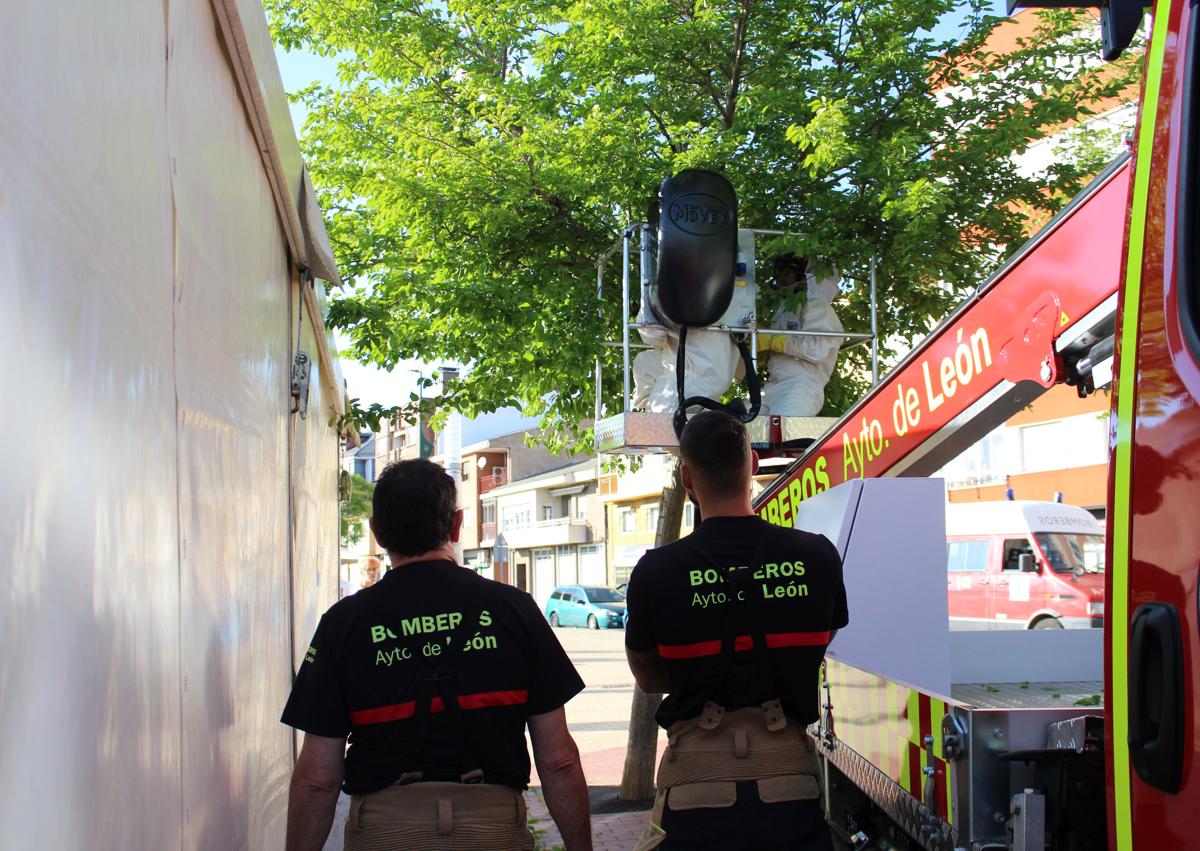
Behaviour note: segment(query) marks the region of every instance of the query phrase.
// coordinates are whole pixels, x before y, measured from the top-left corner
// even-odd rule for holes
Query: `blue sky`
[[[385,405],[403,404],[409,400],[409,394],[415,392],[418,369],[427,374],[438,365],[427,365],[417,361],[404,362],[390,373],[343,358],[342,368],[348,383],[350,395],[359,398],[364,406],[376,402]],[[276,55],[286,92],[295,92],[315,82],[335,83],[337,60],[300,51],[288,52],[277,48]],[[536,421],[521,417],[517,411],[509,409],[484,418],[476,424],[464,424],[464,442],[468,443],[500,434],[509,433],[536,425]],[[948,16],[932,31],[936,37],[951,38],[962,25],[963,16]],[[293,120],[298,136],[303,126],[305,111],[302,105],[294,103],[290,106]],[[1005,3],[1001,0],[994,0],[992,12],[999,15],[1005,14]],[[338,338],[339,348],[346,348],[345,339]]]

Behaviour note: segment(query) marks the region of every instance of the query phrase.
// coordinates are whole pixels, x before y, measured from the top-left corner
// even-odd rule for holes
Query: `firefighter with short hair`
[[[489,580],[457,564],[454,554],[464,516],[456,506],[456,483],[443,469],[426,460],[410,460],[387,466],[375,484],[371,529],[388,554],[392,567],[381,580],[332,606],[321,619],[281,719],[306,734],[292,775],[287,822],[287,851],[322,848],[332,823],[339,787],[352,796],[345,834],[345,849],[532,849],[522,794],[530,779],[530,762],[524,734],[527,725],[546,802],[568,849],[591,850],[588,794],[576,746],[566,726],[564,706],[584,685],[531,596],[519,589]]]
[[[668,732],[668,745],[658,769],[658,790],[650,827],[637,848],[794,849],[830,851],[831,839],[819,797],[818,764],[813,741],[804,728],[818,719],[818,672],[830,639],[848,620],[841,561],[836,549],[825,537],[772,525],[754,515],[751,505],[752,476],[758,465],[743,424],[725,412],[706,411],[690,419],[680,436],[681,479],[704,519],[692,534],[672,544],[647,552],[635,567],[628,586],[626,648],[632,673],[643,691],[667,693],[655,717]]]

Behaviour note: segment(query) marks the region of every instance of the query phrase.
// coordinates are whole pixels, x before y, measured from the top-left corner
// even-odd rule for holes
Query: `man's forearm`
[[[334,818],[339,791],[335,788],[316,787],[293,780],[289,792],[286,841],[286,851],[321,851],[330,832]]]
[[[662,659],[656,651],[633,651],[627,649],[626,653],[628,662],[636,683],[646,694],[661,694],[669,691],[670,685],[665,666]]]
[[[563,839],[566,851],[591,851],[592,845],[588,790],[577,752],[574,759],[562,761],[554,765],[538,765],[538,774],[543,786],[543,795],[548,809]]]

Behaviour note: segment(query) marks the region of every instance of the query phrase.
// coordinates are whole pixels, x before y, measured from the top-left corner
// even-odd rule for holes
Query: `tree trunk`
[[[662,698],[661,694],[647,694],[635,685],[631,707],[628,742],[619,797],[624,800],[644,800],[652,797],[655,791],[654,774],[658,728],[653,716]],[[679,462],[677,457],[671,468],[670,482],[660,496],[659,517],[655,546],[660,547],[679,539],[685,494],[679,477]]]

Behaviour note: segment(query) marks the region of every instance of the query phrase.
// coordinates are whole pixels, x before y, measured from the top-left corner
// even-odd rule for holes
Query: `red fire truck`
[[[831,658],[823,683],[825,714],[819,729],[830,782],[825,785],[832,819],[862,847],[951,849],[1200,849],[1200,525],[1191,516],[1200,494],[1200,269],[1195,255],[1200,211],[1196,177],[1200,142],[1200,8],[1183,0],[1159,0],[1154,9],[1133,156],[1116,162],[763,492],[755,505],[765,519],[788,526],[839,485],[860,479],[927,476],[1048,388],[1064,381],[1086,393],[1112,380],[1105,592],[1107,610],[1098,683],[1041,683],[1019,675],[1021,660],[997,653],[994,677],[979,677],[989,660],[974,659],[975,682],[951,682],[946,694],[934,692]],[[1027,5],[1102,5],[1106,58],[1128,44],[1142,17],[1142,3],[1110,0],[1102,3],[1051,2]],[[1075,641],[1098,637],[1099,630],[1062,630],[1059,636]],[[1028,640],[1033,633],[992,633]]]

